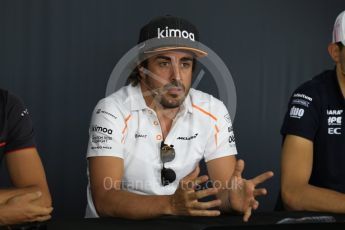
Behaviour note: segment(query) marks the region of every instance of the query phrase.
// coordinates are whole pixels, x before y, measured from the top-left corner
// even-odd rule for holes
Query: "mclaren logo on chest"
[[[177,140],[188,140],[195,139],[198,135],[198,133],[194,134],[193,136],[185,137],[177,137]]]

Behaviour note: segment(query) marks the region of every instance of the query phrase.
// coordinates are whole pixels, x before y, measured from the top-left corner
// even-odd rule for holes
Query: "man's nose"
[[[178,81],[182,80],[181,77],[181,70],[180,66],[177,62],[176,60],[172,60],[172,71],[171,76],[172,80],[176,80]]]

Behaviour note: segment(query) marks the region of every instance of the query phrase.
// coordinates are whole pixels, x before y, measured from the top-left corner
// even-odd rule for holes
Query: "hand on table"
[[[5,225],[17,224],[26,222],[45,221],[51,218],[50,212],[51,213],[53,209],[52,207],[42,207],[32,203],[43,195],[40,191],[35,192],[27,193],[15,196],[7,200],[4,204],[0,205],[0,224]]]

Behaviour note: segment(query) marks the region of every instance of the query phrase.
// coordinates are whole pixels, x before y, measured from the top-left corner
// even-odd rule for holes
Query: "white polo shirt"
[[[122,180],[122,189],[138,194],[155,195],[169,195],[174,193],[181,179],[193,171],[203,157],[206,162],[221,157],[237,154],[233,130],[229,113],[222,102],[210,95],[194,89],[190,90],[173,122],[172,127],[163,143],[174,146],[176,155],[173,161],[165,163],[165,167],[175,170],[177,180],[166,186],[161,185],[161,175],[162,163],[160,157],[160,149],[163,136],[158,118],[154,110],[148,107],[144,99],[139,85],[134,87],[130,85],[122,88],[111,95],[99,101],[93,112],[89,133],[89,139],[87,157],[109,156],[122,158],[124,162],[124,172]],[[87,203],[86,217],[98,217],[93,201],[89,182],[87,194],[88,205]],[[111,180],[105,182],[106,189],[111,189]]]

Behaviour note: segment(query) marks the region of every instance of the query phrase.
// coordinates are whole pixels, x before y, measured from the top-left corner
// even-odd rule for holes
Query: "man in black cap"
[[[332,43],[329,44],[328,49],[330,55],[335,64],[335,69],[325,71],[299,87],[293,94],[290,100],[289,107],[281,130],[284,140],[282,151],[282,178],[281,182],[282,192],[282,198],[285,208],[292,210],[303,210],[329,212],[345,213],[345,134],[344,119],[345,99],[345,10],[337,18],[334,25]]]
[[[245,162],[235,159],[237,152],[230,116],[223,103],[210,95],[191,88],[192,76],[197,58],[205,57],[208,53],[199,47],[199,34],[194,25],[184,19],[171,16],[166,16],[153,19],[141,29],[139,41],[140,63],[129,78],[130,85],[101,100],[95,107],[90,127],[90,135],[87,155],[89,175],[87,217],[111,216],[135,219],[151,218],[166,214],[171,215],[216,216],[223,212],[235,211],[244,213],[244,221],[248,220],[252,209],[256,209],[259,205],[255,197],[267,194],[265,189],[254,188],[272,176],[273,172],[267,172],[258,176],[251,180],[246,180],[241,177]],[[198,177],[199,171],[198,163],[203,157],[206,161],[209,176]],[[200,190],[199,185],[211,178],[214,187]],[[215,194],[216,200],[200,203],[199,199]]]
[[[6,163],[9,174],[14,187],[6,189],[0,189],[0,225],[9,225],[22,223],[26,222],[43,221],[47,220],[51,218],[50,213],[52,212],[51,199],[43,167],[35,145],[33,128],[28,111],[23,105],[20,99],[7,91],[0,89],[0,162],[4,159]]]

